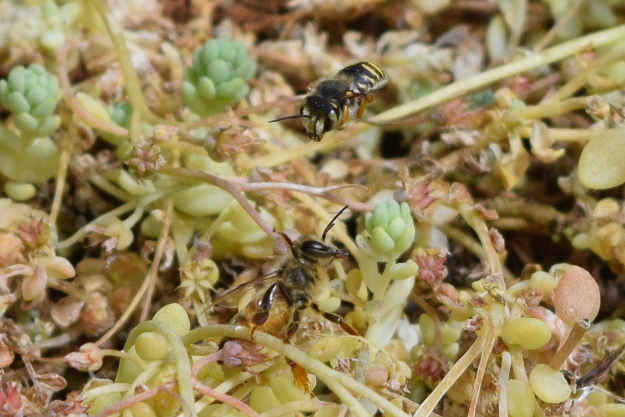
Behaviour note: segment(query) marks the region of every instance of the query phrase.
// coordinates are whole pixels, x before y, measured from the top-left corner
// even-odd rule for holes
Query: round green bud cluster
[[[248,57],[247,50],[242,43],[223,38],[208,40],[202,47],[195,50],[193,56],[193,66],[186,69],[181,89],[183,103],[195,113],[201,116],[206,116],[221,112],[227,106],[238,101],[248,93],[249,89],[248,82],[254,74],[256,69],[256,63]]]
[[[411,215],[409,206],[405,202],[400,205],[394,201],[389,201],[376,205],[373,212],[365,214],[365,228],[367,236],[356,240],[363,251],[373,258],[380,262],[395,259],[412,245],[415,235],[415,227]]]
[[[7,80],[0,80],[0,103],[13,114],[13,123],[23,134],[32,137],[41,137],[50,135],[59,127],[61,120],[58,115],[53,115],[60,97],[59,83],[57,77],[48,73],[41,65],[33,64],[27,69],[21,66],[13,68],[9,74]]]

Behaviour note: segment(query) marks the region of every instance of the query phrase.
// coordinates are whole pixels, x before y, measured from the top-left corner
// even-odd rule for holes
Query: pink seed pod
[[[591,322],[595,319],[599,311],[600,305],[600,293],[598,285],[592,276],[585,270],[577,266],[572,266],[563,273],[554,291],[553,299],[557,316],[568,325],[572,326],[580,320],[587,319]]]

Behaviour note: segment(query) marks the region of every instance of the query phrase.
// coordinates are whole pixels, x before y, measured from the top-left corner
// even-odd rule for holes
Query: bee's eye
[[[337,249],[315,240],[305,240],[301,245],[301,249],[304,254],[319,257],[329,257],[336,256],[340,252]]]
[[[331,117],[325,117],[324,120],[323,132],[328,132],[334,129],[334,128],[336,124],[335,120]]]

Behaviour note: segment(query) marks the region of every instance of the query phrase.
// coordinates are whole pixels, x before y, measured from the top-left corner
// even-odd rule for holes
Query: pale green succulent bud
[[[13,123],[22,133],[31,137],[41,137],[50,135],[59,127],[61,120],[59,116],[53,114],[60,98],[59,82],[56,76],[49,74],[41,65],[33,64],[27,69],[20,66],[12,69],[6,80],[0,80],[0,103],[13,114]]]
[[[242,43],[223,38],[208,40],[202,47],[195,50],[193,56],[193,66],[186,69],[181,89],[181,95],[184,104],[197,114],[201,116],[206,116],[224,111],[225,107],[236,102],[245,96],[249,91],[248,81],[252,78],[256,69],[256,63],[248,57],[247,50]]]
[[[384,260],[390,260],[395,259],[412,245],[415,234],[415,227],[411,215],[409,207],[405,202],[400,205],[394,201],[389,201],[376,205],[373,212],[365,214],[365,226],[366,236],[359,236],[356,241],[366,253],[372,255],[373,259]]]

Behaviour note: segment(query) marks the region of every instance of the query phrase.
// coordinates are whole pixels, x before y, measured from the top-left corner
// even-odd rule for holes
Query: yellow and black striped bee
[[[354,118],[358,119],[362,117],[367,104],[374,100],[372,92],[385,86],[388,80],[382,69],[376,64],[369,62],[360,62],[344,68],[333,76],[323,78],[309,85],[308,92],[301,103],[299,115],[289,116],[273,120],[271,122],[294,118],[306,119],[303,123],[309,138],[315,141],[320,141],[326,132],[336,129],[342,129],[347,121]]]

